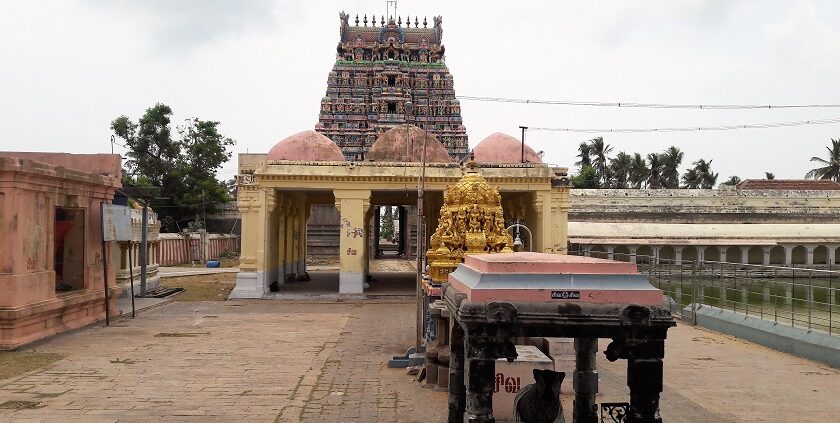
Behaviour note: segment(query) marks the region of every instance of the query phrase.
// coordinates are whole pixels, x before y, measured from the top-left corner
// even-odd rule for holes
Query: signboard
[[[563,290],[561,291],[551,291],[551,299],[572,300],[580,300],[580,291]]]
[[[131,207],[102,203],[102,219],[103,241],[132,241],[133,239],[131,216],[132,211]]]

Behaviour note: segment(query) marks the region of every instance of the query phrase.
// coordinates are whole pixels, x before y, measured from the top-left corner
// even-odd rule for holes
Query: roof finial
[[[424,15],[424,19],[423,22],[424,28],[427,28],[427,19]]]
[[[381,17],[381,26],[385,26],[385,17],[383,14]]]
[[[355,19],[355,26],[358,26],[359,24],[359,18],[358,14],[356,14]]]
[[[375,17],[375,14],[372,14],[372,26],[375,27],[376,27],[377,21]]]
[[[410,28],[411,23],[410,16],[411,15],[407,16],[406,23],[406,27],[409,28]]]
[[[474,150],[470,150],[470,154],[469,159],[467,163],[468,172],[473,173],[471,172],[476,172],[477,164],[475,161]]]
[[[364,16],[363,22],[365,27],[367,26],[368,20],[366,13]]]
[[[397,21],[398,26],[401,26],[402,24],[402,19],[400,15],[398,18],[398,23]]]
[[[416,29],[419,25],[418,17],[416,16],[415,15],[415,20],[414,25],[415,23],[415,27]]]

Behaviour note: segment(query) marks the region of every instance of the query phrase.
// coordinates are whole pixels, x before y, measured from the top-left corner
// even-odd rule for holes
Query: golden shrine
[[[512,238],[506,231],[500,193],[498,188],[490,186],[486,180],[477,172],[475,160],[471,158],[467,165],[467,172],[456,184],[447,186],[443,194],[443,201],[436,231],[430,238],[430,247],[427,253],[430,277],[433,284],[440,284],[446,281],[449,273],[462,263],[465,254],[476,254],[506,252],[511,252]]]

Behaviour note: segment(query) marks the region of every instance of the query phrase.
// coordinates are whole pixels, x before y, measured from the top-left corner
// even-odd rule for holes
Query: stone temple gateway
[[[468,154],[467,133],[462,121],[459,102],[455,97],[453,78],[444,62],[442,17],[434,17],[430,28],[426,18],[415,17],[414,22],[381,18],[378,23],[373,16],[369,26],[367,15],[360,21],[357,14],[353,25],[349,22],[350,16],[342,12],[340,16],[340,39],[337,49],[337,60],[329,76],[326,96],[321,100],[321,108],[316,131],[328,137],[339,146],[347,160],[363,160],[376,138],[388,130],[402,124],[412,124],[427,131],[440,140],[452,157],[462,160]]]

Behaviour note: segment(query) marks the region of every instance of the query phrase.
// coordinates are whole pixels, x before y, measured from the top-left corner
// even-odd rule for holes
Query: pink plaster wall
[[[115,189],[120,186],[119,173],[101,177],[102,170],[119,171],[118,160],[113,160],[113,155],[86,155],[78,160],[70,155],[57,155],[62,165],[87,166],[96,172],[63,171],[47,164],[9,158],[6,152],[0,155],[0,265],[0,349],[10,349],[61,331],[89,324],[104,317],[104,302],[102,240],[100,217],[100,203],[112,201]],[[84,251],[81,257],[84,276],[83,289],[69,292],[55,292],[54,249],[54,223],[56,206],[84,209]],[[108,277],[110,290],[114,291],[115,267],[109,262]]]
[[[14,157],[31,160],[52,165],[89,173],[100,174],[121,175],[121,157],[116,154],[82,154],[39,152],[16,152],[0,151],[0,157]]]

